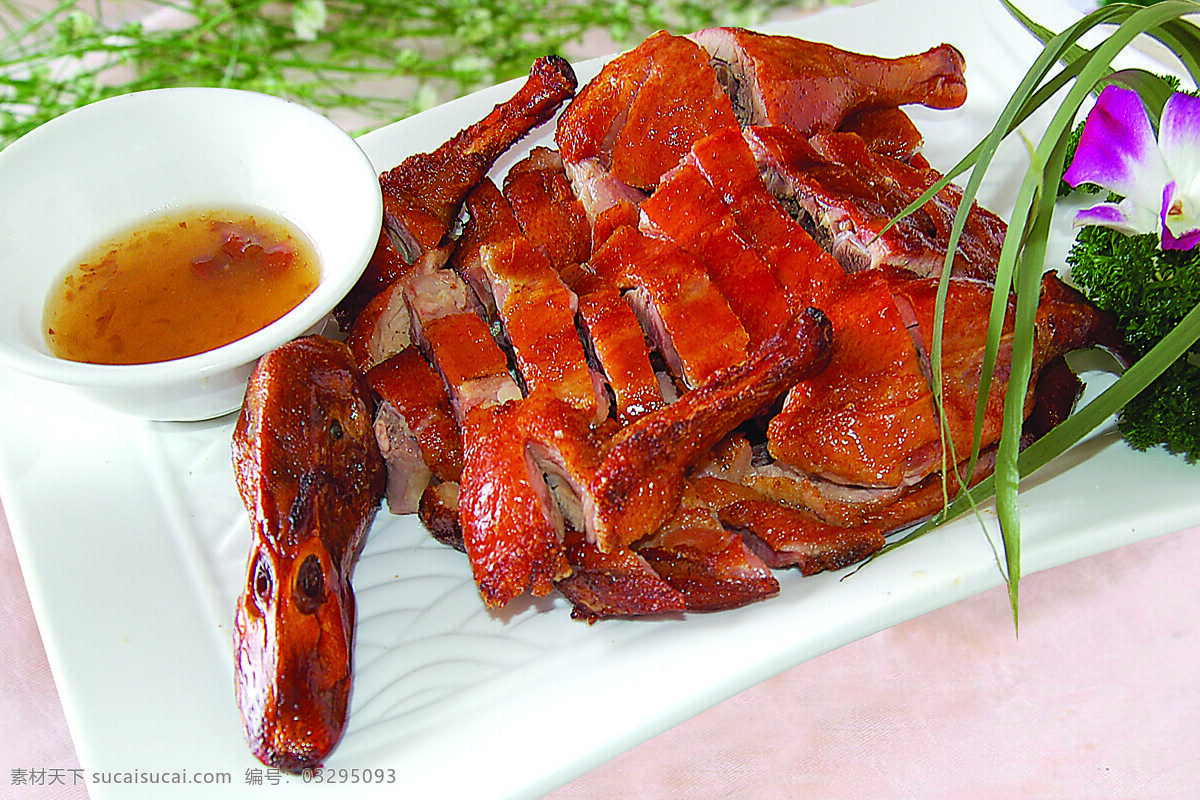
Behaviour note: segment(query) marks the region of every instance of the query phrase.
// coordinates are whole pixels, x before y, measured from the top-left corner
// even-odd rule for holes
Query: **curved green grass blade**
[[[1056,427],[1023,450],[1017,458],[1021,476],[1028,477],[1068,451],[1113,417],[1127,403],[1153,382],[1164,369],[1184,355],[1200,340],[1200,305],[1198,305],[1165,337],[1141,359],[1127,369],[1119,379]],[[995,479],[990,476],[959,496],[939,515],[882,548],[877,556],[920,538],[943,523],[958,518],[995,495]]]
[[[1051,445],[1060,454],[1108,418],[1113,410],[1099,417],[1104,405],[1089,413],[1078,412],[1041,441],[1050,443],[1019,451],[1024,396],[1032,376],[1033,324],[1055,198],[1070,129],[1083,102],[1104,81],[1127,82],[1146,89],[1153,103],[1165,98],[1164,82],[1149,79],[1144,71],[1113,73],[1111,63],[1126,46],[1144,32],[1166,30],[1171,40],[1200,54],[1200,34],[1172,24],[1185,14],[1200,12],[1200,5],[1190,0],[1168,0],[1148,8],[1116,5],[1095,12],[1049,40],[987,136],[951,172],[972,169],[952,233],[950,253],[962,230],[966,214],[1001,141],[1033,111],[1070,84],[1035,151],[1018,195],[997,272],[997,288],[1011,286],[1016,290],[1017,307],[1011,359],[1012,368],[1006,390],[1005,424],[994,475],[946,506],[944,512],[880,552],[886,552],[923,535],[938,524],[995,495],[1005,550],[1006,576],[1016,625],[1020,555],[1019,514],[1016,501],[1022,476],[1042,465],[1033,459],[1048,458]],[[1106,402],[1134,396],[1171,363],[1170,359],[1127,371],[1105,395]],[[1001,336],[989,333],[979,407],[985,403]],[[939,293],[933,351],[935,382],[940,380],[941,329],[944,324],[945,290]],[[1098,24],[1117,24],[1107,38],[1090,50],[1077,46],[1078,39]],[[1046,80],[1052,65],[1059,60],[1067,62],[1059,74]],[[970,463],[973,467],[981,445],[977,432]],[[1002,316],[998,302],[993,305],[993,324]],[[1007,0],[1001,1],[1021,19],[1023,15]],[[942,277],[949,275],[952,256],[947,257]],[[929,198],[914,202],[910,212]],[[935,389],[935,399],[940,403],[940,389]]]

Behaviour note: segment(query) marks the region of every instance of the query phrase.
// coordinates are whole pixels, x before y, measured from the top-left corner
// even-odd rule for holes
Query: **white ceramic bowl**
[[[246,379],[259,356],[297,336],[318,329],[361,274],[376,244],[383,211],[377,173],[354,139],[324,117],[296,103],[252,92],[203,88],[171,88],[124,95],[83,107],[48,122],[0,152],[0,365],[37,378],[69,386],[92,401],[122,413],[158,420],[200,420],[222,415],[241,406]],[[195,209],[257,208],[292,221],[314,244],[322,273],[317,289],[294,309],[264,329],[215,350],[167,362],[124,366],[77,363],[53,357],[44,340],[41,321],[51,283],[95,246],[158,212]]]

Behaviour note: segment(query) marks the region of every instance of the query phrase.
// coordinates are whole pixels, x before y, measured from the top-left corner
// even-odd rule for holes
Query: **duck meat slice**
[[[564,169],[570,183],[573,195],[578,199],[590,226],[591,246],[593,250],[599,246],[615,228],[623,224],[637,224],[637,207],[649,195],[618,180],[603,166],[598,158],[589,158],[578,162],[564,162]]]
[[[414,342],[421,344],[423,326],[441,317],[462,313],[477,313],[483,317],[483,309],[475,295],[453,269],[442,269],[431,272],[416,274],[407,279],[403,285],[404,297],[409,310],[409,317]]]
[[[687,600],[683,593],[664,580],[641,555],[624,548],[611,553],[602,552],[580,532],[568,528],[565,534],[563,546],[572,570],[571,574],[557,582],[556,587],[572,604],[572,618],[591,622],[605,618],[676,614],[689,610]]]
[[[763,497],[812,514],[829,525],[846,529],[877,528],[887,533],[928,518],[940,511],[947,500],[957,497],[970,464],[970,458],[964,458],[953,470],[935,472],[914,485],[889,489],[875,489],[834,484],[805,476],[775,465],[755,467],[744,479],[746,486],[760,493]],[[1020,446],[1024,447],[1041,437],[1069,415],[1082,392],[1082,383],[1061,356],[1050,361],[1037,377],[1034,407],[1023,428]],[[966,484],[972,486],[993,473],[996,463],[997,448],[993,445],[981,450]]]
[[[422,494],[417,514],[422,524],[436,541],[465,553],[465,546],[458,517],[458,499],[461,486],[456,482],[431,483]]]
[[[476,248],[475,263],[480,291],[494,303],[506,342],[513,357],[527,394],[542,392],[553,394],[601,419],[608,415],[607,397],[591,371],[575,326],[576,296],[566,286],[547,258],[535,249],[523,233],[502,193],[490,179],[485,179],[472,192],[467,204],[472,215],[466,229]]]
[[[795,37],[764,34],[738,28],[721,27],[701,30],[689,36],[707,52],[721,81],[731,97],[742,125],[785,125],[806,136],[836,130],[848,116],[865,110],[916,103],[939,109],[957,108],[965,101],[964,57],[957,49],[945,43],[918,54],[887,58],[847,51],[832,46]]]
[[[800,472],[778,462],[754,465],[740,482],[765,498],[791,507],[803,509],[826,523],[842,527],[852,527],[862,524],[875,513],[899,501],[911,486],[874,487],[839,483]]]
[[[587,412],[598,421],[608,416],[608,398],[604,391],[602,378],[591,370],[575,322],[576,296],[565,287],[548,263],[528,246],[527,240],[517,240],[511,248],[499,247],[489,254],[489,262],[516,262],[533,263],[540,259],[542,280],[526,284],[510,295],[500,314],[523,382],[530,394],[540,392],[554,395]]]
[[[693,479],[714,478],[741,484],[753,465],[754,451],[746,433],[740,430],[735,430],[716,444],[704,458],[696,464],[692,473]]]
[[[701,49],[687,38],[658,31],[631,50],[609,61],[595,78],[584,87],[560,115],[555,140],[568,167],[594,159],[594,166],[624,185],[649,193],[657,184],[662,174],[677,164],[695,140],[720,127],[737,124],[731,105]]]
[[[379,398],[375,424],[376,437],[388,469],[388,504],[393,514],[416,513],[422,495],[432,480],[458,482],[462,468],[462,448],[460,431],[444,384],[416,347],[410,346],[372,368],[365,374],[368,383]]]
[[[779,330],[790,318],[792,314],[779,282],[761,254],[744,239],[733,217],[720,196],[694,165],[685,162],[667,174],[655,193],[640,206],[642,228],[645,233],[672,241],[699,259],[714,285],[726,299],[752,341],[763,341]]]
[[[942,174],[921,162],[908,163],[885,154],[871,151],[864,140],[852,133],[813,137],[811,141],[825,159],[848,168],[869,168],[877,170],[896,189],[913,201],[943,178]],[[955,270],[971,277],[993,280],[1008,225],[997,215],[976,203],[972,203],[967,212],[961,237],[956,246],[954,265]],[[927,216],[921,224],[926,225],[938,247],[938,252],[944,259],[955,217],[963,202],[962,189],[951,182],[943,187],[919,210]]]
[[[748,128],[745,133],[770,189],[847,271],[885,267],[901,267],[921,275],[940,274],[949,248],[951,228],[963,195],[958,187],[949,184],[912,213],[892,222],[942,176],[930,167],[922,169],[868,149],[861,137],[845,132],[806,139],[783,127]],[[1006,230],[1003,221],[977,204],[972,204],[955,251],[954,273],[986,278],[993,277]]]
[[[522,237],[523,232],[517,220],[503,203],[499,191],[491,179],[484,177],[468,194],[464,202],[467,219],[450,260],[450,264],[472,290],[482,309],[482,315],[491,323],[498,319],[497,289],[503,293],[506,286],[493,287],[493,279],[483,265],[483,251],[486,246]]]
[[[743,500],[722,508],[719,513],[722,523],[732,529],[744,533],[752,548],[771,568],[796,567],[805,577],[823,571],[836,571],[857,563],[882,548],[885,542],[884,529],[878,525],[866,524],[853,527],[840,527],[831,525],[804,511],[766,500]]]
[[[431,272],[414,275],[403,282],[404,298],[408,309],[412,341],[421,349],[427,360],[432,361],[432,355],[425,337],[425,327],[440,318],[458,314],[477,314],[482,317],[486,314],[476,295],[453,269],[442,269]]]
[[[768,338],[784,326],[793,312],[775,275],[760,252],[749,245],[734,222],[730,219],[709,232],[701,249],[691,250],[701,261],[710,279],[724,297],[745,329],[750,341],[759,342]]]
[[[616,231],[594,254],[589,265],[600,277],[627,291],[622,295],[631,305],[645,332],[676,377],[686,387],[696,387],[717,372],[745,359],[749,337],[725,298],[713,284],[703,266],[695,257],[668,241],[648,236],[633,227],[626,226]]]
[[[348,293],[337,305],[332,314],[341,331],[349,331],[365,306],[379,293],[410,273],[414,267],[403,259],[395,247],[385,227],[381,226],[376,246],[362,274]]]
[[[463,423],[464,465],[458,500],[458,513],[464,543],[481,596],[490,607],[499,608],[526,592],[542,597],[573,572],[561,543],[567,526],[547,474],[554,475],[553,484],[564,494],[586,484],[595,468],[600,446],[599,435],[591,425],[591,415],[551,395],[535,394],[521,400],[471,409]],[[570,505],[582,507],[582,499]]]
[[[938,428],[933,396],[917,350],[893,299],[891,287],[881,272],[871,271],[845,277],[843,288],[828,299],[824,309],[834,328],[833,353],[829,368],[792,386],[780,412],[768,424],[768,446],[771,457],[799,472],[853,486],[879,488],[901,486],[923,478],[938,459]]]
[[[346,337],[346,342],[359,367],[364,373],[388,358],[400,352],[412,344],[412,328],[407,301],[405,297],[406,280],[399,278],[376,294],[358,314]]]
[[[639,546],[637,552],[660,577],[683,595],[686,610],[693,612],[712,612],[736,608],[773,597],[779,592],[779,584],[767,563],[744,542],[741,536],[726,529],[705,527],[694,529],[675,529],[668,535],[654,535],[647,544]]]
[[[469,410],[478,405],[493,405],[521,397],[521,391],[509,373],[507,356],[496,343],[487,324],[475,310],[475,301],[470,289],[453,270],[444,269],[410,280],[406,287],[406,297],[413,326],[413,339],[425,357],[439,373],[447,389],[456,418],[461,422]]]
[[[712,508],[689,483],[685,490],[679,508],[655,533],[632,546],[658,575],[683,595],[688,611],[709,612],[739,607],[774,596],[780,591],[778,582],[766,564],[746,546],[741,537],[725,528]]]
[[[432,152],[416,154],[381,175],[380,180],[384,201],[384,224],[397,250],[406,263],[412,264],[430,251],[439,247],[451,228],[466,195],[488,172],[500,156],[531,131],[552,118],[562,104],[574,95],[577,79],[569,63],[556,55],[535,60],[525,82],[513,97],[499,104],[484,118],[461,131]]]
[[[488,327],[477,314],[466,312],[437,318],[424,326],[423,333],[425,346],[431,355],[431,362],[440,374],[447,387],[456,418],[462,423],[468,413],[475,407],[501,404],[522,397],[521,391],[508,371],[508,362],[504,353],[496,344]]]
[[[685,161],[697,169],[722,198],[747,242],[759,252],[772,269],[794,314],[811,305],[821,306],[826,296],[838,286],[844,271],[837,261],[820,247],[810,234],[786,212],[764,183],[749,145],[738,128],[725,128],[695,143]]]
[[[720,373],[679,400],[612,432],[611,426],[592,426],[589,415],[555,397],[535,394],[518,401],[472,409],[463,424],[464,466],[457,503],[463,539],[481,595],[489,606],[499,607],[526,592],[542,595],[573,572],[562,543],[568,528],[579,530],[604,554],[618,554],[654,531],[676,512],[685,491],[687,471],[738,425],[768,405],[800,377],[825,366],[831,345],[828,321],[817,311],[811,309],[766,343],[752,358]]]
[[[577,327],[590,363],[612,393],[616,420],[623,425],[662,406],[665,401],[651,362],[650,353],[641,327],[631,307],[612,284],[589,272],[572,283],[572,287],[578,294]]]
[[[433,481],[433,474],[426,461],[416,433],[405,418],[394,405],[383,403],[376,412],[374,427],[376,438],[387,469],[387,482],[385,498],[389,511],[397,516],[418,512],[421,497]]]
[[[639,202],[629,199],[624,199],[607,208],[596,217],[592,224],[593,255],[615,233],[624,227],[638,227],[640,221]]]
[[[930,478],[940,487],[945,463],[965,467],[970,461],[987,335],[987,318],[995,290],[983,280],[953,277],[948,287],[942,343],[942,402],[939,413],[928,386],[930,347],[938,281],[899,271],[873,271],[854,275],[848,281],[872,286],[857,303],[847,300],[848,315],[834,305],[829,311],[837,332],[834,357],[828,370],[795,386],[768,428],[768,449],[775,462],[757,465],[745,482],[774,499],[810,509],[826,521],[842,525],[884,521],[899,524],[932,512],[937,500]],[[1095,346],[1111,349],[1120,345],[1110,316],[1099,311],[1050,272],[1044,277],[1036,319],[1031,387],[1024,400],[1024,412],[1031,420],[1025,437],[1034,437],[1068,414],[1078,392],[1078,383],[1062,377],[1058,363],[1067,352]],[[1012,315],[1010,307],[983,407],[979,463],[973,481],[990,471],[991,450],[998,441],[1012,353]],[[872,357],[871,347],[889,342],[902,374],[919,368],[924,380],[875,374],[884,356]],[[891,318],[887,332],[867,333],[871,326],[839,327],[837,322],[855,317]],[[864,338],[847,358],[839,348],[857,336]],[[894,436],[887,450],[869,450],[873,458],[864,459],[864,443],[874,448]],[[944,425],[949,450],[943,442],[938,425]],[[872,387],[868,395],[855,395],[864,385]],[[905,402],[889,404],[889,392]],[[881,395],[865,404],[860,398]]]
[[[830,359],[831,333],[827,317],[813,308],[796,316],[783,330],[763,344],[749,359],[714,374],[707,382],[686,393],[677,400],[621,428],[605,443],[600,461],[586,491],[585,533],[605,552],[623,547],[655,531],[678,507],[688,469],[707,457],[714,446],[740,425],[771,405],[794,383],[823,369]]]
[[[560,154],[546,147],[537,147],[510,169],[503,180],[503,194],[526,237],[550,262],[559,272],[570,266],[585,263],[590,256],[592,243],[590,222],[582,203],[574,194]]]
[[[714,510],[723,525],[741,534],[750,549],[772,568],[796,567],[804,576],[838,570],[858,562],[880,549],[884,543],[884,527],[874,524],[846,526],[828,523],[806,510],[773,499],[748,486],[711,476],[702,476],[693,481],[696,491]]]

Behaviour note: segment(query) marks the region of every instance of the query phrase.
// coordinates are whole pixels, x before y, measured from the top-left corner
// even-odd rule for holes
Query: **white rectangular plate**
[[[348,732],[327,767],[345,771],[342,784],[317,786],[285,777],[297,796],[530,798],[539,796],[617,754],[769,676],[841,645],[1001,583],[992,544],[973,520],[946,527],[847,576],[781,574],[781,596],[737,611],[663,621],[573,622],[562,598],[518,605],[500,616],[487,613],[478,598],[464,556],[431,541],[418,523],[381,513],[354,576],[359,611],[356,680]],[[250,538],[228,460],[233,417],[197,425],[147,424],[104,415],[55,389],[6,374],[0,392],[0,489],[44,641],[86,773],[227,772],[232,783],[220,796],[262,798],[265,788],[245,781],[260,766],[247,751],[232,693],[231,621]],[[1161,453],[1135,454],[1108,427],[1029,481],[1023,496],[1024,569],[1030,572],[1193,525],[1200,520],[1197,468]],[[879,55],[902,55],[948,41],[966,53],[970,95],[965,107],[951,112],[915,111],[932,163],[946,169],[981,137],[1040,47],[992,0],[883,0],[871,5],[798,20],[776,29]],[[431,149],[512,93],[508,83],[363,136],[362,144],[381,171],[413,152]],[[1025,149],[1018,143],[1004,151],[982,200],[1004,213],[1024,167]],[[167,796],[160,785],[91,785],[94,798]],[[1075,18],[1067,4],[1039,0],[1035,13],[1053,27]],[[169,797],[211,796],[211,785],[172,786]],[[1066,223],[1055,240],[1060,258],[1070,236]],[[579,65],[581,81],[596,73],[597,61]],[[549,127],[523,146],[550,141]]]

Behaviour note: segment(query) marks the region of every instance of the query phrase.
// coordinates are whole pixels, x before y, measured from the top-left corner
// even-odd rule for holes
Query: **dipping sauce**
[[[44,312],[45,337],[52,354],[63,359],[102,364],[135,364],[171,360],[211,350],[259,330],[289,312],[317,287],[320,272],[314,247],[292,224],[269,213],[254,211],[200,210],[157,217],[113,238],[84,257],[52,287]]]

